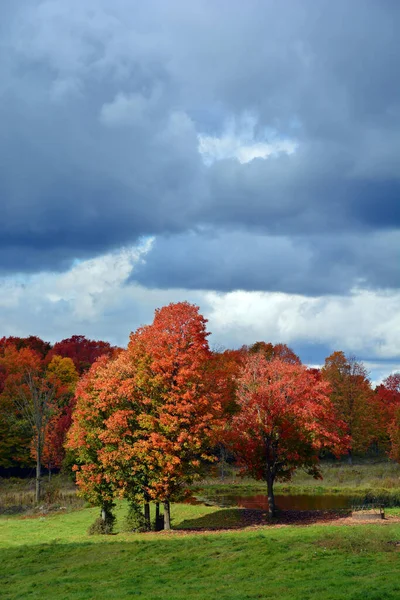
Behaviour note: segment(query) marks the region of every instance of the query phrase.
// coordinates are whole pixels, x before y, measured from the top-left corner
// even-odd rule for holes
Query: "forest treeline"
[[[41,468],[73,470],[82,494],[92,503],[101,507],[103,528],[112,527],[112,512],[115,496],[129,499],[134,519],[142,518],[144,528],[149,526],[149,502],[163,503],[165,528],[169,527],[169,503],[182,495],[184,489],[201,471],[204,464],[214,460],[221,448],[231,453],[246,472],[267,482],[271,515],[274,511],[273,481],[289,479],[296,468],[301,467],[319,478],[319,458],[324,451],[353,460],[352,455],[372,451],[388,454],[394,460],[400,459],[400,373],[393,374],[373,390],[364,364],[338,350],[327,357],[321,369],[307,368],[287,345],[261,341],[235,350],[212,351],[209,347],[205,320],[196,306],[184,302],[169,305],[156,311],[153,323],[140,328],[131,334],[127,349],[113,347],[107,342],[89,340],[83,336],[73,336],[52,345],[34,336],[25,338],[7,337],[0,339],[0,468],[36,466],[36,497],[40,500]]]

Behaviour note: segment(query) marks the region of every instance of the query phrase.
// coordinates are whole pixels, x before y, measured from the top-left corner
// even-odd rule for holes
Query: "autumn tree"
[[[135,529],[149,530],[151,526],[150,511],[150,495],[149,490],[153,477],[155,466],[149,459],[148,452],[152,421],[151,404],[144,399],[142,389],[141,368],[140,361],[145,357],[136,353],[134,357],[127,350],[108,363],[106,372],[101,384],[101,394],[108,407],[108,415],[104,421],[104,430],[98,434],[102,445],[98,452],[98,457],[102,464],[109,480],[113,485],[117,494],[127,499],[129,503],[129,516],[135,515]],[[141,504],[145,510],[141,514]],[[159,507],[157,503],[158,516],[159,521]],[[131,518],[129,525],[133,526]]]
[[[27,337],[18,337],[14,336],[4,337],[0,338],[0,352],[5,350],[6,347],[10,346],[14,347],[18,350],[21,350],[23,348],[28,348],[35,352],[41,356],[41,358],[45,358],[51,349],[51,344],[43,340],[37,336],[32,335]]]
[[[109,360],[104,356],[97,361],[79,383],[76,395],[76,407],[73,413],[73,424],[68,435],[68,448],[74,452],[76,459],[76,479],[82,495],[92,503],[101,506],[101,518],[103,522],[103,531],[107,533],[107,523],[112,523],[113,498],[117,495],[127,498],[130,504],[130,511],[135,510],[138,514],[140,502],[145,506],[142,525],[146,529],[150,529],[150,496],[148,490],[152,466],[147,463],[146,447],[142,445],[143,438],[148,438],[146,419],[146,406],[141,403],[141,396],[137,392],[136,365],[126,351],[119,354],[116,358]]]
[[[24,467],[29,465],[31,461],[30,448],[32,435],[31,428],[25,417],[16,407],[12,397],[7,394],[3,393],[8,373],[6,361],[3,360],[4,356],[4,348],[3,355],[0,359],[0,466],[5,468],[12,467],[16,465]]]
[[[379,407],[381,438],[381,442],[388,452],[391,458],[400,462],[400,372],[390,374],[377,388],[376,391],[376,400]]]
[[[337,417],[329,397],[329,384],[316,378],[305,366],[276,359],[268,360],[262,352],[249,354],[238,381],[237,400],[240,410],[233,418],[227,435],[227,439],[237,456],[245,471],[257,479],[266,481],[268,490],[269,513],[272,517],[276,510],[273,486],[276,480],[289,480],[296,469],[301,467],[316,478],[320,477],[318,458],[321,449],[327,447],[337,454],[343,451],[343,436],[340,430],[343,424],[337,422]]]
[[[7,346],[0,361],[1,365],[5,368],[7,374],[2,395],[10,405],[13,405],[19,414],[29,425],[32,435],[36,460],[36,501],[40,501],[42,452],[44,444],[46,429],[51,418],[56,412],[56,403],[57,395],[62,384],[56,374],[47,372],[46,363],[40,354],[24,346],[19,350],[13,346]]]
[[[380,407],[380,411],[383,417],[384,424],[388,425],[393,419],[395,411],[400,407],[400,373],[393,373],[384,379],[380,385],[376,389],[376,394]]]
[[[11,467],[15,466],[24,467],[29,466],[31,462],[30,447],[32,435],[31,427],[24,416],[18,410],[13,400],[6,395],[2,394],[7,376],[7,361],[0,361],[0,466],[7,467]],[[51,344],[42,340],[36,336],[21,337],[12,336],[0,338],[0,358],[4,356],[6,349],[11,347],[20,350],[23,348],[29,348],[44,358],[50,349]]]
[[[285,344],[281,343],[276,344],[268,343],[261,341],[253,343],[248,349],[249,354],[262,353],[267,360],[279,359],[285,362],[292,364],[301,364],[300,358],[294,353],[294,351]]]
[[[221,421],[221,429],[215,428],[213,442],[215,454],[218,456],[220,477],[223,480],[225,476],[225,468],[230,455],[229,450],[224,442],[224,431],[223,427],[227,420],[230,420],[239,408],[236,401],[237,381],[241,369],[246,359],[248,351],[246,347],[234,350],[229,349],[218,351],[213,350],[207,367],[207,376],[213,388],[218,394],[221,405],[223,417]]]
[[[57,381],[57,390],[56,407],[46,427],[43,446],[42,457],[42,464],[46,465],[50,477],[52,469],[61,467],[63,461],[65,456],[65,450],[64,446],[66,439],[66,435],[71,425],[72,419],[72,413],[75,403],[74,397],[76,386],[79,376],[72,359],[54,355],[47,367],[47,376],[50,380]]]
[[[393,418],[389,424],[388,429],[390,440],[390,448],[389,457],[396,461],[400,463],[400,407],[398,406],[394,412]]]
[[[55,355],[72,359],[78,372],[80,375],[87,371],[94,362],[101,356],[105,355],[109,357],[113,356],[115,349],[108,342],[92,340],[88,339],[84,336],[80,335],[73,335],[71,338],[64,339],[59,342],[55,343],[48,355],[49,361]]]
[[[148,486],[149,497],[164,503],[164,527],[170,529],[170,501],[181,492],[183,484],[191,481],[198,472],[202,460],[213,460],[209,448],[213,428],[221,414],[220,394],[213,387],[207,375],[207,366],[211,355],[207,340],[206,321],[197,307],[186,302],[181,302],[164,307],[156,311],[153,323],[138,329],[130,338],[128,353],[135,368],[135,397],[143,408],[141,426],[144,431],[140,444],[143,460],[151,470],[151,479]]]
[[[365,451],[378,434],[377,428],[378,420],[374,398],[367,372],[363,364],[357,361],[352,357],[346,357],[344,353],[336,351],[326,359],[321,372],[323,377],[331,386],[330,397],[340,419],[345,423],[350,437],[350,441],[347,453],[350,465],[354,451]]]
[[[73,414],[72,424],[67,436],[66,447],[74,452],[76,463],[74,467],[76,474],[76,481],[82,495],[92,504],[100,507],[101,532],[106,533],[111,532],[114,519],[112,511],[114,504],[115,488],[99,455],[104,448],[104,443],[101,438],[106,428],[105,423],[110,414],[110,404],[108,395],[103,392],[104,383],[107,379],[108,356],[101,356],[79,382],[76,391],[76,404]]]

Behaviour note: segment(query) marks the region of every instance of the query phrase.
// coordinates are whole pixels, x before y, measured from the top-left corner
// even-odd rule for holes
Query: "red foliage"
[[[51,349],[51,344],[42,340],[38,337],[32,335],[25,338],[11,336],[7,337],[0,338],[0,353],[2,354],[6,347],[12,346],[19,350],[23,348],[28,348],[40,355],[43,359]]]
[[[234,413],[237,409],[236,400],[236,395],[237,379],[241,369],[246,359],[247,353],[247,349],[243,347],[238,350],[226,350],[222,352],[213,352],[208,363],[207,376],[212,381],[213,389],[218,392],[219,399],[221,403],[224,414],[229,415]]]
[[[393,418],[396,411],[400,406],[400,373],[394,373],[390,375],[377,387],[376,392],[381,411],[384,416],[386,423],[390,422]]]
[[[289,479],[296,468],[303,467],[316,477],[320,476],[318,468],[318,455],[322,448],[327,447],[337,454],[343,453],[343,444],[348,441],[339,430],[345,426],[338,421],[332,404],[329,399],[329,385],[325,382],[317,379],[305,366],[296,363],[292,364],[279,359],[268,360],[263,353],[249,354],[238,382],[237,400],[240,410],[233,418],[227,438],[243,465],[244,469],[256,478],[265,480],[269,486],[270,512],[274,513],[274,504],[272,487],[275,479]]]
[[[48,355],[48,360],[57,355],[64,357],[68,357],[72,359],[79,374],[86,372],[95,361],[101,356],[105,355],[109,357],[113,356],[116,349],[107,342],[102,341],[88,340],[85,336],[75,335],[69,338],[56,343]]]
[[[386,437],[388,450],[391,458],[400,462],[400,373],[393,373],[385,379],[376,391],[376,397],[379,408],[381,430],[382,432],[382,437]]]
[[[65,455],[65,451],[64,447],[67,434],[70,428],[72,420],[73,401],[71,404],[65,408],[58,414],[52,417],[46,429],[44,445],[42,455],[42,463],[49,469],[57,469],[61,468]]]

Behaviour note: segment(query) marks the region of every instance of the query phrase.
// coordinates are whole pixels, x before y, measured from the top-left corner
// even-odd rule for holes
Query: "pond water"
[[[304,494],[280,495],[276,494],[275,497],[276,506],[282,510],[296,510],[300,511],[313,510],[325,510],[350,509],[355,500],[353,496],[339,494],[309,495]],[[255,509],[268,510],[268,499],[265,494],[249,495],[226,494],[220,495],[205,494],[204,497],[195,497],[188,500],[193,503],[217,505],[221,507],[241,507],[251,509]]]

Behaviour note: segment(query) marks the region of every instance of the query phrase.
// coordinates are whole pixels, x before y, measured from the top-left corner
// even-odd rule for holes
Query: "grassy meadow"
[[[174,531],[169,533],[130,534],[119,531],[127,505],[121,501],[117,511],[117,534],[109,536],[87,536],[86,530],[97,515],[97,509],[90,508],[36,518],[0,517],[0,587],[2,600],[33,599],[54,599],[101,600],[141,597],[147,600],[213,599],[218,598],[222,600],[267,598],[287,600],[328,599],[368,600],[396,599],[400,597],[399,523],[356,525],[340,527],[334,525],[286,526],[266,525],[259,527],[213,532],[195,532],[196,527],[235,526],[239,518],[233,509],[178,504],[173,506]]]
[[[262,599],[299,600],[388,600],[400,598],[400,508],[387,509],[385,521],[358,523],[338,516],[326,522],[317,518],[292,524],[279,519],[271,524],[259,510],[257,522],[244,518],[252,512],[237,508],[184,504],[172,504],[173,532],[137,534],[123,532],[123,524],[128,505],[123,501],[118,501],[116,532],[109,536],[87,536],[87,530],[98,514],[98,508],[84,507],[83,501],[75,496],[73,485],[63,478],[55,478],[47,487],[48,503],[36,510],[27,502],[31,492],[28,481],[4,480],[0,481],[0,504],[24,502],[27,506],[24,513],[0,515],[0,597],[4,600],[30,599],[79,600],[142,598],[146,600],[214,599],[229,600]],[[321,493],[339,491],[380,489],[392,494],[399,492],[400,466],[389,463],[324,465],[324,482],[315,481],[299,472],[289,486],[278,485],[277,489]],[[262,484],[238,478],[233,470],[223,482],[212,476],[200,483],[201,490],[237,489],[241,492],[264,491]]]

